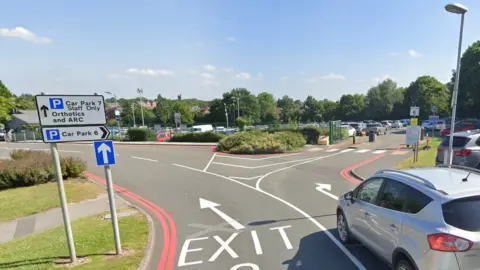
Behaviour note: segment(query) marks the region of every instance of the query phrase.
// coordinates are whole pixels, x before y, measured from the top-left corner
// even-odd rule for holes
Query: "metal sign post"
[[[63,180],[61,168],[60,159],[58,152],[57,145],[56,143],[51,143],[50,146],[53,159],[53,163],[55,168],[58,189],[60,200],[61,207],[66,234],[69,251],[70,259],[73,264],[76,260],[76,254],[73,237],[68,210],[67,201],[65,193]]]
[[[111,169],[110,165],[114,165],[116,163],[115,156],[115,152],[113,144],[113,141],[94,141],[94,147],[97,165],[100,166],[104,166],[105,176],[107,184],[107,187],[112,224],[114,236],[116,251],[117,256],[122,253],[120,234],[118,224],[118,220],[117,216],[115,198]]]

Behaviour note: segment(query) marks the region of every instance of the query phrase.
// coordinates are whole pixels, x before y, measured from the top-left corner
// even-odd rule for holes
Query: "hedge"
[[[235,133],[221,140],[217,147],[217,151],[226,152],[234,154],[264,154],[281,153],[298,150],[304,147],[306,142],[302,134],[295,132],[284,132],[270,133],[255,131],[251,132],[243,132]]]
[[[217,142],[226,137],[227,136],[221,133],[210,131],[206,131],[208,132],[195,132],[179,133],[175,133],[175,134],[170,140],[170,141],[175,142]]]
[[[35,151],[16,150],[10,153],[11,160],[6,160],[0,161],[0,190],[17,187],[30,186],[56,181],[54,168],[51,155],[45,152]],[[66,180],[79,177],[86,168],[86,162],[80,159],[71,157],[61,158],[62,177]]]
[[[132,128],[127,130],[127,137],[129,141],[156,141],[157,137],[155,132],[147,128]]]
[[[322,128],[315,126],[306,126],[304,127],[300,127],[278,128],[270,128],[266,131],[270,133],[285,132],[294,132],[301,133],[309,144],[317,144],[318,138],[321,136],[328,136],[329,134],[329,129],[327,128]]]

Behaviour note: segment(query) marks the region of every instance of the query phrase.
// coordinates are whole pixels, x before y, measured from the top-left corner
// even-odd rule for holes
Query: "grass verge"
[[[413,162],[413,155],[409,157],[400,163],[395,167],[398,169],[404,169],[424,167],[430,167],[435,166],[435,160],[437,152],[437,149],[440,144],[443,140],[440,138],[430,138],[429,145],[431,148],[427,150],[422,150],[418,153],[418,162],[414,163]],[[418,147],[421,149],[426,145],[426,143]]]
[[[105,214],[99,215],[95,215],[72,222],[72,228],[78,257],[86,256],[86,263],[75,266],[75,269],[137,269],[141,262],[144,256],[144,249],[147,242],[149,230],[147,218],[138,212],[131,216],[119,218],[119,227],[121,235],[122,244],[125,255],[116,257],[118,256],[111,255],[115,248],[111,224],[111,220],[103,220],[101,217]],[[0,245],[0,268],[9,269],[53,269],[63,266],[57,262],[68,260],[68,250],[63,226],[49,230],[23,238],[14,240]]]
[[[54,182],[34,186],[9,189],[0,191],[0,218],[0,222],[6,221],[31,215],[45,211],[53,208],[60,207],[57,184]],[[73,179],[64,182],[68,202],[73,203],[95,198],[100,194],[104,192],[103,188],[86,180],[80,179]]]

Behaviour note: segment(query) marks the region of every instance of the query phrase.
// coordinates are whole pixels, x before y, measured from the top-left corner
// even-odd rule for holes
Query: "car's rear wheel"
[[[351,241],[351,237],[350,232],[348,227],[348,223],[343,212],[342,211],[338,211],[337,214],[337,228],[339,236],[341,241],[345,244],[349,243]]]
[[[407,260],[404,259],[400,259],[396,264],[394,268],[394,270],[415,270],[415,269],[411,263]]]

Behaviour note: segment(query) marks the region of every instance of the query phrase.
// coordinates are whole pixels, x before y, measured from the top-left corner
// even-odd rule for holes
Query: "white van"
[[[201,132],[212,131],[214,130],[212,125],[195,125],[197,126],[192,126],[192,132]]]

